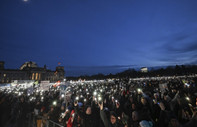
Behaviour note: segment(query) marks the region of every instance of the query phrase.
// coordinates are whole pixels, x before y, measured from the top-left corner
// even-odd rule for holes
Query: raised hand
[[[99,103],[98,104],[100,108],[100,110],[103,110],[103,102]]]
[[[78,105],[78,101],[75,101],[74,104],[74,106],[77,106]]]
[[[118,102],[116,102],[116,108],[119,108],[120,107],[120,103]]]
[[[164,112],[165,108],[165,107],[163,103],[161,102],[159,105],[162,111],[163,110]]]

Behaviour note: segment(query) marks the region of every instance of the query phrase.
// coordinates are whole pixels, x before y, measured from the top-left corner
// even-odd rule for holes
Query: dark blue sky
[[[0,0],[0,60],[6,61],[6,68],[18,68],[26,61],[34,61],[40,66],[47,64],[48,68],[54,70],[58,62],[65,66],[65,70],[70,70],[68,74],[72,75],[72,68],[79,67],[108,67],[117,68],[137,66],[162,66],[180,64],[197,64],[197,0],[28,0],[25,2],[22,0]]]

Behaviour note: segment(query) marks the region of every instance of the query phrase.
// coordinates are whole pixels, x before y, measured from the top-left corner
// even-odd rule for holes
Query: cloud
[[[158,62],[164,62],[170,64],[182,64],[197,63],[197,60],[195,60],[197,55],[197,36],[196,38],[197,31],[193,32],[189,32],[185,31],[183,34],[183,32],[178,34],[174,34],[168,37],[166,37],[166,39],[162,41],[162,45],[155,47],[154,47],[157,58],[156,58]]]
[[[191,42],[181,44],[180,42],[180,44],[176,43],[178,44],[175,43],[174,45],[169,43],[169,45],[168,43],[165,47],[167,48],[165,48],[166,52],[177,54],[178,53],[184,53],[182,54],[189,52],[197,51],[197,39],[195,40],[194,40]]]

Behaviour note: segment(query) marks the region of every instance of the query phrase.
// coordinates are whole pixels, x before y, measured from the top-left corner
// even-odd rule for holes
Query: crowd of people
[[[32,115],[36,122],[35,126],[49,126],[46,121],[50,120],[65,127],[197,127],[197,83],[195,77],[188,77],[186,76],[181,78],[176,77],[165,79],[147,79],[131,80],[127,78],[121,79],[106,80],[101,82],[97,81],[91,82],[74,83],[66,88],[65,92],[62,92],[59,87],[52,87],[47,91],[42,91],[36,88],[33,93],[29,94],[27,90],[15,90],[9,91],[7,88],[0,92],[0,108],[1,116],[0,127],[26,127],[32,119]]]

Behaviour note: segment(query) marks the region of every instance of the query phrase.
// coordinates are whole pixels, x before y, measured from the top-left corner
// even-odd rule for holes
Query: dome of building
[[[25,62],[20,68],[20,70],[23,70],[25,68],[33,68],[38,67],[36,63],[31,61],[27,62]]]

